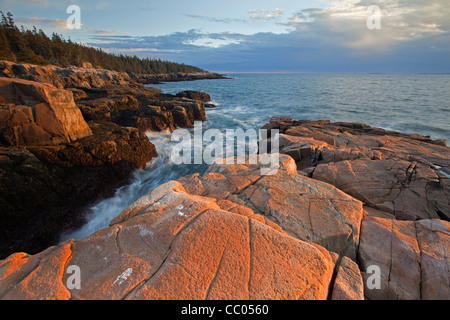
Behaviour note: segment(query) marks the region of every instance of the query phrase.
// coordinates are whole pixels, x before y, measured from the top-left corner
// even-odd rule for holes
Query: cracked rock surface
[[[282,136],[280,140],[280,152],[292,156],[302,174],[333,185],[348,194],[362,201],[366,206],[389,213],[402,220],[437,219],[450,220],[450,149],[445,146],[445,141],[432,139],[416,135],[388,131],[361,124],[347,123],[332,123],[328,121],[296,121],[290,118],[274,118],[263,128],[270,129],[279,129]]]
[[[0,299],[286,299],[323,299],[346,300],[375,299],[449,299],[450,277],[450,222],[446,221],[448,201],[448,178],[441,172],[446,172],[448,148],[426,138],[385,132],[362,125],[334,124],[327,122],[298,122],[284,118],[272,121],[268,126],[281,129],[287,138],[279,146],[291,154],[279,154],[280,167],[269,175],[262,175],[262,164],[231,164],[213,163],[203,176],[195,174],[163,184],[125,209],[105,228],[82,240],[65,242],[35,255],[16,253],[0,262]],[[70,266],[79,266],[81,273],[80,289],[68,287],[71,275],[67,271]],[[373,288],[373,267],[379,272],[378,287]],[[395,139],[402,149],[396,153],[391,149]],[[417,142],[417,151],[404,151]],[[288,137],[288,132],[300,134]],[[426,148],[430,153],[420,154]],[[312,135],[303,138],[305,132]]]
[[[172,181],[162,185],[127,208],[107,227],[82,240],[67,242],[33,256],[17,253],[0,262],[0,297],[4,299],[327,299],[330,294],[330,286],[333,282],[337,255],[317,243],[329,236],[333,237],[340,232],[338,223],[335,234],[328,235],[328,229],[313,238],[310,223],[302,227],[302,234],[309,234],[316,243],[300,239],[291,231],[284,231],[266,211],[254,211],[243,202],[234,201],[251,186],[258,187],[266,177],[257,177],[258,165],[216,165],[202,178],[206,181],[203,187],[214,193],[214,183],[207,179],[217,169],[226,175],[228,171],[235,173],[229,197],[214,197],[191,193],[186,190],[204,190],[195,185],[191,176],[182,181]],[[317,197],[327,195],[335,195],[337,204],[333,210],[339,210],[339,200],[355,204],[342,207],[357,220],[362,214],[362,207],[360,203],[329,185],[298,176],[292,158],[281,155],[282,167],[266,184],[270,202],[274,193],[279,191],[274,183],[277,177],[281,180],[297,177],[311,181],[314,187],[304,191],[305,186],[292,184],[288,194],[317,193]],[[81,271],[81,289],[69,289],[66,284],[70,275],[64,270],[73,265],[79,266]],[[288,212],[283,212],[276,216],[284,224],[294,226],[299,218],[287,219]],[[355,249],[351,242],[340,242],[344,249],[354,255]],[[356,284],[347,284],[347,288],[356,287],[361,291],[362,282],[353,280]],[[309,201],[305,201],[305,206],[294,210],[307,214]],[[227,183],[223,181],[216,186],[222,188]],[[345,233],[351,229],[346,223]]]

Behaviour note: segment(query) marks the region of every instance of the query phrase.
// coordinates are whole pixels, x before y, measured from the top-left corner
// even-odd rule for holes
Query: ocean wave
[[[447,89],[450,85],[450,76],[430,76],[417,78],[413,81],[406,75],[389,75],[389,77],[349,75],[339,76],[339,82],[334,81],[334,76],[307,74],[278,75],[274,74],[245,74],[226,81],[195,81],[187,83],[174,82],[153,86],[161,89],[166,93],[175,93],[185,90],[205,91],[214,99],[212,103],[222,108],[207,110],[207,120],[203,125],[204,129],[214,128],[219,129],[251,128],[258,129],[270,120],[271,116],[288,116],[295,119],[316,120],[322,119],[362,123],[392,131],[428,135],[435,139],[445,139],[450,142],[450,124],[448,120],[448,103],[449,97]],[[206,166],[173,165],[170,160],[170,154],[173,144],[170,140],[170,131],[158,133],[152,132],[146,133],[150,141],[155,144],[159,156],[151,161],[144,170],[135,171],[129,185],[118,189],[114,197],[100,201],[88,211],[90,222],[81,229],[66,235],[61,239],[81,238],[105,226],[127,206],[162,183],[196,172],[204,171]]]

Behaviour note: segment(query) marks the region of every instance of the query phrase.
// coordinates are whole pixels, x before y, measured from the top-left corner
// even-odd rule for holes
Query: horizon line
[[[450,74],[450,70],[449,72],[344,72],[322,71],[219,71],[213,70],[215,71],[207,71],[212,73],[227,74],[381,74],[379,75],[386,74],[424,74],[422,75],[430,74],[441,75]]]

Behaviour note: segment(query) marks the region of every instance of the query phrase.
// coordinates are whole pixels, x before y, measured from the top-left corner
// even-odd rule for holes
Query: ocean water
[[[362,123],[390,130],[427,135],[437,139],[447,139],[450,143],[450,74],[415,74],[411,75],[401,74],[228,74],[234,79],[218,80],[203,80],[191,82],[174,82],[151,86],[173,94],[183,90],[194,90],[207,92],[218,105],[217,109],[208,111],[208,121],[204,124],[213,127],[228,127],[238,126],[259,128],[270,120],[270,116],[289,116],[297,120],[301,119],[341,121]]]
[[[272,116],[288,116],[294,119],[327,120],[363,123],[384,129],[428,136],[435,139],[446,139],[450,144],[450,74],[274,74],[228,74],[233,79],[213,80],[203,80],[188,82],[173,82],[150,86],[159,88],[165,93],[175,94],[184,90],[195,90],[209,93],[217,108],[207,110],[207,120],[203,124],[204,129],[216,128],[222,130],[239,128],[256,130],[269,121]],[[62,234],[61,242],[72,238],[79,239],[108,226],[110,221],[129,205],[161,184],[195,172],[203,173],[208,165],[174,165],[170,159],[171,151],[176,142],[172,142],[169,132],[155,133],[147,133],[150,140],[156,146],[159,156],[151,161],[144,170],[139,170],[134,173],[129,185],[120,188],[112,198],[101,200],[87,211],[88,221],[81,229]]]

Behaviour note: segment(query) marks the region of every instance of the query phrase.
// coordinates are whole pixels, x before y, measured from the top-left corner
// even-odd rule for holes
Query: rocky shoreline
[[[83,63],[81,68],[75,66],[64,68],[52,65],[46,66],[35,65],[24,63],[16,63],[4,60],[0,62],[0,76],[34,81],[42,83],[49,83],[60,89],[81,87],[84,88],[99,88],[107,86],[139,86],[139,84],[158,84],[162,82],[185,81],[191,81],[209,79],[230,79],[224,75],[210,72],[184,73],[152,74],[142,74],[118,72],[103,69],[95,68],[89,63]]]
[[[0,263],[0,299],[251,299],[322,299],[343,300],[382,299],[393,300],[448,299],[450,295],[449,249],[450,245],[450,182],[447,176],[450,168],[450,149],[442,142],[419,136],[387,131],[361,124],[333,123],[326,121],[298,121],[286,117],[273,119],[263,128],[280,130],[280,168],[276,174],[261,176],[261,164],[212,164],[204,175],[194,174],[163,184],[125,209],[106,228],[78,241],[71,240],[49,248],[37,254],[14,253]],[[70,275],[67,271],[68,266],[78,266],[81,271],[81,287],[76,289],[67,286]]]
[[[56,243],[61,232],[79,226],[84,220],[83,213],[87,207],[100,198],[111,196],[118,187],[126,184],[134,170],[143,168],[157,153],[154,146],[145,135],[146,131],[174,130],[179,127],[191,127],[196,120],[206,120],[205,107],[211,107],[209,94],[195,92],[182,92],[178,96],[162,94],[160,90],[143,86],[150,80],[140,76],[90,68],[41,66],[0,61],[0,218],[2,222],[0,233],[0,259],[16,251],[25,251],[31,254],[39,252]],[[182,79],[183,75],[174,75],[172,79]],[[189,75],[184,75],[188,79],[194,79]],[[204,73],[205,77],[214,75]]]
[[[135,79],[140,83],[145,84],[159,84],[165,82],[190,81],[203,80],[210,80],[231,79],[221,74],[208,72],[200,72],[198,73],[174,73],[168,74],[146,75],[140,74],[133,77]]]

